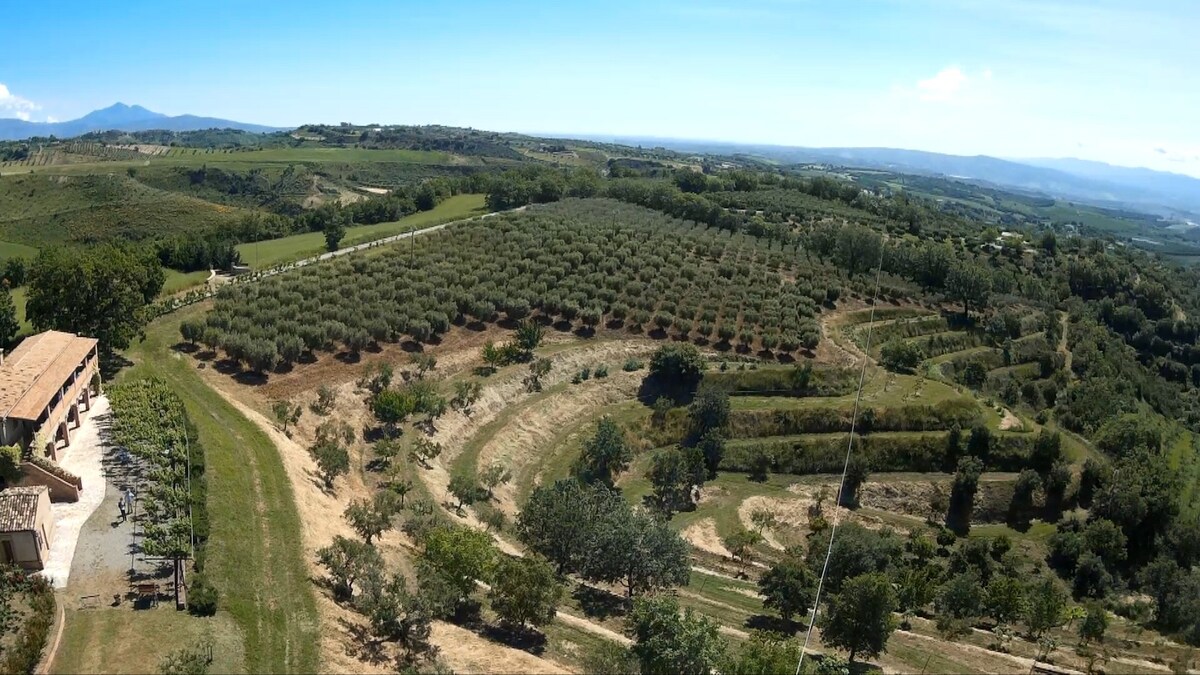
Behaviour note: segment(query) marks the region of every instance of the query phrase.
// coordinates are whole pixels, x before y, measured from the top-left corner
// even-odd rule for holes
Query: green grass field
[[[351,227],[342,242],[343,247],[364,243],[411,230],[474,216],[485,212],[484,194],[465,194],[448,198],[429,211],[417,213],[397,221]],[[256,269],[264,268],[320,254],[325,251],[325,240],[322,232],[312,232],[259,242],[242,244],[237,247],[243,261]]]
[[[38,251],[36,248],[22,244],[6,241],[0,241],[0,263],[12,258],[17,257],[32,258],[37,255]]]
[[[33,165],[29,164],[10,164],[0,167],[0,175],[32,174],[63,175],[76,175],[115,172],[122,174],[129,168],[156,166],[233,166],[246,169],[265,164],[338,163],[368,163],[447,164],[452,161],[451,155],[441,152],[395,149],[301,147],[297,148],[273,148],[258,150],[231,152],[197,150],[194,154],[184,152],[158,156],[145,155],[136,159],[102,160],[89,161],[87,156],[70,156],[70,163]]]
[[[32,332],[32,325],[30,324],[26,315],[27,293],[27,287],[22,286],[12,290],[12,296],[16,311],[17,317],[20,323],[20,333]]]
[[[19,176],[0,178],[0,238],[21,248],[4,247],[0,253],[32,254],[32,247],[73,241],[142,240],[187,229],[196,230],[207,229],[240,219],[246,211],[146,186],[122,174],[116,175],[96,175],[75,177]]]
[[[209,277],[209,272],[205,270],[201,270],[193,272],[182,272],[170,269],[165,269],[165,280],[161,295],[167,296],[203,283]]]
[[[244,669],[249,672],[314,672],[318,670],[318,623],[314,595],[300,543],[301,527],[290,484],[275,446],[265,434],[204,383],[194,369],[194,362],[173,352],[170,347],[177,342],[179,322],[199,316],[207,308],[198,305],[157,320],[147,327],[145,340],[133,346],[127,355],[136,365],[119,375],[122,379],[152,376],[163,377],[183,399],[205,449],[211,534],[207,548],[207,575],[220,592],[218,618],[230,616],[241,632],[244,643]],[[146,640],[147,632],[115,630],[114,641],[146,641],[148,649],[173,638],[171,632],[158,633],[156,640]],[[133,670],[152,670],[153,663],[141,662]]]

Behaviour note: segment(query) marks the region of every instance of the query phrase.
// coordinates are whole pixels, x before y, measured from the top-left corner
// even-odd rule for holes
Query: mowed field
[[[429,211],[416,213],[400,220],[348,228],[346,235],[340,244],[343,248],[430,226],[478,215],[486,212],[483,194],[464,194],[448,198]],[[271,240],[241,244],[236,247],[243,261],[256,269],[264,268],[313,256],[325,252],[325,240],[322,232],[311,232]]]

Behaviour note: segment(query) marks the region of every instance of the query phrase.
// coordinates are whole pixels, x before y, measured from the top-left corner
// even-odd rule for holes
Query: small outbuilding
[[[51,539],[54,535],[54,521],[51,515],[49,490],[46,486],[14,487],[0,491],[0,563],[15,565],[28,570],[42,570],[48,558]]]

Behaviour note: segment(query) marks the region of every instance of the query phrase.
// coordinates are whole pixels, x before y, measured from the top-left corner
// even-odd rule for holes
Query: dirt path
[[[584,630],[613,641],[624,646],[628,646],[632,644],[632,640],[626,636],[622,634],[592,622],[588,620],[559,610],[556,614],[556,618],[566,624]]]
[[[522,409],[517,407],[537,394],[527,391],[523,381],[526,374],[525,368],[514,368],[484,380],[484,388],[471,416],[452,411],[439,419],[433,440],[443,445],[443,452],[420,476],[437,503],[452,503],[448,487],[451,473],[470,441],[486,427],[498,421],[502,425],[497,433],[511,422],[519,425],[498,440],[488,452],[488,458],[504,458],[522,465],[529,462],[538,447],[531,445],[516,445],[517,441],[533,443],[550,431],[556,431],[556,421],[586,413],[586,407],[571,403],[572,396],[561,401],[547,400],[545,404]],[[618,389],[628,383],[620,375],[620,366],[627,358],[646,355],[659,345],[653,341],[624,340],[590,344],[582,342],[581,348],[555,352],[548,357],[552,363],[552,369],[542,382],[544,391],[568,381],[583,368],[605,363],[609,366],[611,380]],[[512,500],[515,488],[511,483],[501,493],[506,501],[502,504],[511,510],[515,510]],[[482,529],[484,525],[469,513],[465,519],[467,524]],[[506,414],[514,416],[510,421],[501,418]]]
[[[346,503],[353,499],[368,496],[372,490],[363,483],[360,476],[338,480],[336,492],[331,494],[323,490],[317,477],[315,463],[301,444],[280,432],[270,420],[240,400],[225,387],[235,386],[225,379],[210,378],[210,385],[227,401],[268,436],[277,449],[292,487],[300,520],[305,524],[302,541],[306,564],[313,579],[320,578],[325,572],[316,565],[315,551],[333,541],[334,536],[358,537],[342,516]],[[567,672],[559,664],[487,640],[470,631],[448,624],[436,622],[432,642],[440,648],[443,658],[456,672],[495,672],[499,669],[509,672]],[[355,642],[350,628],[362,622],[362,618],[352,611],[334,602],[327,592],[318,592],[317,608],[322,621],[320,630],[321,664],[328,672],[389,672],[385,667],[360,660],[348,648]],[[402,533],[392,530],[379,537],[376,545],[387,562],[402,566],[408,565],[409,543]],[[346,397],[354,385],[348,382],[338,393]]]
[[[818,360],[826,360],[847,365],[860,364],[863,360],[872,361],[869,357],[851,341],[842,342],[841,322],[844,317],[851,312],[860,310],[861,308],[837,310],[829,313],[821,313],[818,320],[821,336],[821,346],[829,346],[829,351],[825,353],[826,359],[821,358],[824,351],[818,346]]]

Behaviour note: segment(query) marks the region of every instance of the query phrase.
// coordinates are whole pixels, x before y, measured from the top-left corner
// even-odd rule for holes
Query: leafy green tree
[[[326,569],[329,583],[336,597],[343,600],[349,599],[353,594],[355,582],[365,577],[369,572],[382,566],[383,562],[377,550],[369,544],[337,535],[331,544],[317,551],[318,563]]]
[[[482,392],[482,383],[476,380],[463,380],[455,383],[455,395],[450,401],[450,405],[451,409],[459,411],[470,418],[475,404],[481,396]]]
[[[1025,592],[1021,581],[1015,577],[1007,575],[997,575],[987,584],[984,601],[984,606],[986,614],[994,619],[998,625],[1007,625],[1018,621],[1024,616],[1025,606]]]
[[[700,381],[705,365],[697,348],[688,342],[681,344],[670,344],[660,347],[651,357],[649,369],[650,376],[662,383],[664,389],[678,393],[690,393]]]
[[[972,571],[958,574],[950,578],[941,588],[934,605],[940,620],[944,618],[961,621],[969,621],[981,615],[983,608],[983,589],[979,576]]]
[[[496,555],[491,536],[484,532],[463,527],[438,526],[426,533],[423,542],[424,548],[419,561],[419,571],[428,578],[444,582],[452,592],[457,602],[462,602],[470,598],[476,587],[476,580],[491,582]]]
[[[676,446],[659,452],[654,456],[652,464],[647,473],[647,477],[653,488],[655,501],[665,514],[694,508],[693,487],[703,483],[706,475],[703,457],[697,448],[681,448]]]
[[[728,654],[717,671],[725,675],[758,675],[792,673],[800,657],[801,645],[799,641],[772,631],[751,631],[750,638],[741,645],[735,654]]]
[[[851,508],[858,506],[862,486],[866,483],[869,476],[869,460],[861,453],[855,453],[850,459],[845,476],[845,481],[840,494],[841,505]]]
[[[542,389],[542,378],[549,373],[552,367],[552,362],[546,358],[539,358],[529,363],[529,372],[524,381],[527,391],[532,392],[540,392]]]
[[[760,577],[758,584],[760,593],[764,599],[764,606],[776,610],[785,622],[790,622],[793,616],[806,612],[815,600],[817,577],[802,559],[800,551],[790,550],[787,555],[775,564]]]
[[[1051,629],[1062,625],[1065,621],[1068,595],[1062,584],[1050,575],[1033,580],[1026,589],[1026,609],[1025,622],[1032,637],[1039,638]]]
[[[378,461],[379,466],[386,469],[392,467],[393,463],[402,450],[402,447],[399,441],[393,438],[382,438],[373,445],[373,452]]]
[[[371,544],[373,539],[392,527],[394,518],[400,511],[398,500],[393,493],[387,490],[383,490],[375,493],[371,499],[356,500],[345,509],[344,516],[354,529],[364,540],[367,544]]]
[[[117,245],[101,245],[80,249],[44,247],[35,259],[29,273],[26,315],[35,330],[59,330],[97,338],[104,352],[127,348],[149,319],[148,307],[161,291],[165,278],[163,270],[151,249]]]
[[[860,653],[872,658],[883,652],[896,624],[892,615],[897,605],[895,594],[888,577],[881,573],[871,573],[852,578],[845,582],[840,592],[830,600],[828,613],[822,631],[822,639],[825,644],[847,650],[851,663]]]
[[[1008,512],[1008,519],[1009,523],[1019,528],[1028,526],[1033,510],[1036,493],[1041,487],[1041,478],[1034,469],[1023,469],[1019,475],[1015,485]]]
[[[7,282],[0,282],[0,345],[11,345],[20,329],[20,323],[18,319],[15,305]]]
[[[632,448],[628,444],[620,428],[611,418],[606,416],[597,425],[595,434],[585,442],[581,454],[574,467],[574,474],[584,483],[600,483],[609,487],[614,485],[615,477],[628,468],[633,456]]]
[[[989,271],[985,268],[976,264],[968,263],[961,263],[953,266],[947,275],[945,284],[947,296],[952,300],[962,303],[964,310],[964,317],[968,317],[972,306],[979,309],[987,306],[992,288],[992,280]]]
[[[430,468],[430,461],[437,458],[441,453],[443,449],[442,445],[427,438],[422,437],[415,440],[409,452],[410,456],[426,468]]]
[[[402,650],[398,665],[403,669],[411,667],[424,659],[432,658],[438,651],[431,641],[433,611],[429,602],[420,596],[411,594],[408,590],[405,578],[401,575],[386,576],[376,571],[364,579],[360,594],[355,603],[356,609],[367,618],[371,636],[377,641],[396,643]]]
[[[324,483],[325,489],[332,490],[335,478],[348,473],[350,466],[349,454],[345,447],[335,441],[326,439],[319,441],[310,448],[310,452],[317,464],[318,472]]]
[[[458,473],[451,477],[448,487],[450,493],[457,501],[455,508],[457,512],[461,514],[464,508],[487,498],[487,492],[479,483],[477,479],[465,473]]]
[[[518,348],[519,360],[526,361],[532,359],[534,350],[540,345],[544,334],[544,329],[541,324],[531,319],[527,319],[518,324],[514,336],[514,344]]]
[[[535,556],[520,558],[502,556],[495,569],[494,581],[489,595],[492,608],[505,623],[522,628],[528,625],[541,626],[552,621],[556,613],[556,608],[562,597],[564,589],[553,568],[546,560]]]
[[[713,432],[722,433],[727,429],[731,408],[729,396],[726,391],[710,387],[702,387],[688,408],[693,437],[701,438]],[[710,467],[711,471],[715,474],[716,467]]]
[[[625,586],[627,597],[653,590],[687,584],[690,575],[689,554],[690,548],[669,526],[667,522],[641,510],[633,511],[623,499],[621,504],[611,511],[599,515],[590,529],[591,549],[582,562],[582,575],[591,581],[604,582],[618,582]]]
[[[299,420],[302,414],[303,408],[298,404],[293,405],[286,401],[277,401],[272,404],[272,411],[276,419],[279,423],[284,434],[291,436],[288,432],[288,426],[296,424]]]
[[[905,373],[912,372],[925,358],[923,351],[918,344],[904,341],[900,338],[894,338],[883,344],[881,350],[880,363],[889,370]]]
[[[484,369],[484,374],[490,375],[505,363],[505,355],[503,350],[495,346],[493,342],[489,341],[483,344],[481,352],[481,356],[486,365]]]
[[[906,613],[917,612],[928,606],[935,599],[938,590],[936,577],[939,573],[937,567],[918,565],[904,567],[896,577],[898,609]]]
[[[631,649],[638,659],[641,674],[663,675],[683,673],[706,675],[715,671],[724,654],[725,644],[718,631],[718,626],[706,617],[694,615],[690,608],[681,612],[677,600],[672,596],[660,595],[636,600],[627,620],[634,643]]]
[[[343,215],[343,210],[333,210],[332,216],[326,221],[323,231],[327,250],[331,252],[339,250],[341,240],[345,237],[347,226],[347,217]]]
[[[559,574],[581,571],[595,541],[595,525],[612,519],[609,514],[629,509],[620,494],[599,484],[585,484],[572,477],[535,488],[516,520],[516,537],[530,549],[542,555],[555,565]]]
[[[394,435],[397,428],[406,418],[414,412],[415,402],[411,396],[404,392],[388,389],[380,392],[372,398],[372,412],[378,421],[384,425],[389,434]]]
[[[731,553],[733,557],[744,563],[749,560],[755,546],[763,541],[763,537],[759,532],[752,530],[740,529],[723,538],[722,543]]]
[[[966,534],[969,530],[972,511],[980,477],[983,471],[983,462],[975,456],[969,455],[960,458],[951,491],[946,519],[946,526],[953,531],[961,535]]]
[[[832,549],[828,547],[830,533],[828,529],[813,532],[810,536],[806,561],[815,575],[819,576],[824,568],[825,576],[825,587],[836,593],[847,579],[868,573],[888,571],[901,557],[903,549],[901,542],[890,532],[878,532],[870,530],[856,523],[850,522],[839,527],[833,540]],[[829,563],[825,565],[825,553],[829,549]]]
[[[511,481],[512,475],[511,471],[507,467],[500,463],[494,463],[483,469],[479,475],[479,480],[484,490],[485,499],[490,499],[493,495],[494,489]]]
[[[321,385],[317,391],[317,399],[311,404],[311,409],[315,414],[323,416],[329,414],[333,409],[336,404],[337,396],[337,391],[328,385]]]
[[[1106,610],[1098,603],[1089,603],[1086,607],[1086,614],[1079,627],[1079,633],[1081,640],[1084,644],[1091,642],[1102,642],[1108,626],[1108,616]]]
[[[1094,438],[1096,447],[1109,456],[1115,458],[1122,458],[1140,451],[1158,453],[1162,446],[1162,431],[1152,417],[1138,413],[1129,413],[1105,422],[1096,433]]]

